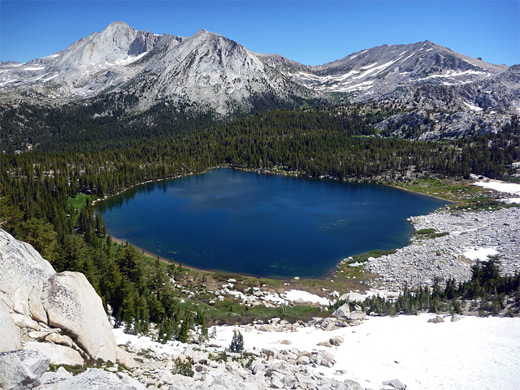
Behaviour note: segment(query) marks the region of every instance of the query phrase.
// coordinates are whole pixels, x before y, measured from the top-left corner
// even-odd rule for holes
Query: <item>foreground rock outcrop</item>
[[[79,390],[88,389],[119,390],[146,390],[143,385],[125,373],[113,373],[100,369],[93,368],[74,376],[65,371],[54,373],[48,373],[41,378],[42,384],[35,389],[40,390],[71,390],[75,389]]]
[[[44,305],[48,318],[48,322],[50,326],[67,329],[81,347],[92,357],[115,362],[116,358],[116,349],[115,340],[112,333],[112,327],[106,318],[101,299],[83,274],[74,272],[64,272],[53,275],[49,280],[49,287],[45,290],[44,299]]]
[[[20,338],[20,331],[12,319],[9,312],[7,307],[4,303],[0,301],[0,329],[2,330],[0,333],[0,352],[3,352],[18,349],[21,347]]]
[[[144,390],[145,387],[127,374],[118,372],[114,373],[100,369],[90,368],[83,372],[74,376],[61,366],[56,372],[48,371],[50,363],[54,363],[45,354],[39,351],[31,350],[18,350],[9,352],[0,353],[0,389],[5,390],[22,390],[26,389],[49,390],[69,390],[73,389],[82,390],[88,389],[139,390]],[[49,345],[43,343],[36,344]]]
[[[5,231],[0,230],[0,329],[0,353],[22,348],[29,349],[37,349],[57,364],[82,365],[85,358],[116,362],[118,353],[112,329],[102,305],[102,301],[83,274],[74,272],[56,273],[49,262],[42,258],[38,252],[31,246],[15,239]],[[40,340],[46,344],[35,343]]]
[[[11,389],[17,389],[32,388],[40,384],[40,378],[45,371],[49,368],[50,359],[40,352],[25,350],[12,351],[14,352],[0,353],[0,388],[8,390]]]
[[[47,318],[41,299],[44,286],[52,275],[56,273],[48,261],[44,260],[38,252],[30,245],[15,239],[5,231],[0,230],[0,299],[4,301],[10,310],[17,313],[32,317],[37,321],[46,322]]]

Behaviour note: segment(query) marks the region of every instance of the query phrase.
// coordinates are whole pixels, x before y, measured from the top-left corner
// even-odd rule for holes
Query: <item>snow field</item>
[[[474,185],[495,190],[497,191],[506,193],[514,195],[520,195],[520,184],[511,183],[507,183],[502,181],[496,180],[491,180],[487,181],[479,181],[474,183]]]
[[[463,253],[463,256],[467,258],[475,261],[479,260],[480,261],[487,261],[489,258],[489,256],[494,256],[499,254],[498,251],[494,248],[488,247],[490,248],[482,247],[475,247],[475,248],[467,250],[467,251]]]
[[[444,389],[449,390],[490,389],[512,390],[520,388],[520,318],[474,317],[461,317],[461,321],[451,322],[451,316],[445,316],[444,322],[436,324],[427,322],[436,315],[422,314],[417,316],[370,317],[359,326],[342,328],[332,331],[325,331],[311,327],[301,327],[295,332],[262,332],[251,326],[239,328],[243,336],[246,351],[297,349],[301,351],[325,350],[333,355],[336,363],[332,368],[318,367],[313,370],[324,376],[340,379],[351,379],[368,388],[381,388],[382,382],[397,378],[410,389]],[[121,329],[114,329],[117,345],[129,344],[139,349],[149,349],[175,355],[181,353],[187,345],[177,342],[169,342],[164,345],[153,342],[147,337],[140,337],[124,334]],[[217,337],[210,342],[223,349],[228,348],[236,327],[230,326],[216,327]],[[340,346],[329,348],[316,345],[336,336],[344,337],[344,341]],[[284,340],[290,344],[281,344]]]
[[[296,348],[301,351],[325,350],[333,354],[336,362],[333,368],[319,367],[315,371],[341,379],[351,379],[368,388],[380,388],[383,381],[397,378],[411,389],[451,389],[455,390],[470,389],[520,389],[520,318],[493,318],[463,317],[461,321],[450,322],[451,316],[447,317],[443,323],[434,324],[427,321],[435,315],[425,314],[417,316],[381,317],[370,318],[357,327],[348,327],[329,332],[310,327],[301,328],[296,332],[263,332],[255,330],[242,331],[246,350],[275,349],[279,350]],[[227,348],[232,337],[234,327],[218,327],[216,343]],[[316,345],[338,335],[344,338],[342,346],[329,348]],[[290,345],[280,344],[283,340],[291,341]],[[345,370],[346,374],[338,375],[337,370]]]

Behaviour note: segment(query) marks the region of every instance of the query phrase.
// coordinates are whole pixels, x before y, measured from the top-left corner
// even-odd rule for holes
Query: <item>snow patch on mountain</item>
[[[482,108],[479,107],[471,103],[467,102],[462,102],[471,110],[475,111],[479,112],[477,111],[482,111]]]

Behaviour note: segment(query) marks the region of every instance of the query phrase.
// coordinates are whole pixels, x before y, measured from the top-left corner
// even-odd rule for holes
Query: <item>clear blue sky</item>
[[[277,53],[306,64],[316,65],[342,58],[354,52],[383,44],[411,43],[428,40],[473,57],[481,57],[488,62],[511,65],[520,63],[520,0],[473,1],[469,0],[362,1],[180,1],[21,1],[0,0],[0,61],[12,60],[23,62],[48,55],[63,49],[73,42],[94,32],[99,32],[113,21],[124,21],[136,29],[182,36],[189,36],[203,28],[223,35],[238,42],[254,52]]]

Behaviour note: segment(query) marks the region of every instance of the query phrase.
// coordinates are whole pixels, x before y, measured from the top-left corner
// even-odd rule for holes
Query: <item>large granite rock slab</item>
[[[44,287],[49,277],[56,273],[48,261],[44,260],[41,256],[31,245],[17,240],[6,232],[0,229],[0,293],[3,293],[3,299],[11,311],[30,316],[32,311],[38,314],[38,318],[45,315],[39,298]]]
[[[30,328],[37,331],[39,326],[36,321],[62,330],[73,338],[76,343],[93,359],[116,361],[116,346],[112,329],[103,308],[101,299],[83,274],[75,272],[65,272],[57,274],[49,262],[42,258],[40,254],[31,246],[14,238],[6,232],[0,229],[0,330],[0,351],[14,350],[21,347],[21,333],[19,328]],[[79,361],[76,356],[72,361]]]
[[[44,306],[47,313],[49,325],[67,330],[81,347],[93,358],[116,362],[116,346],[112,328],[104,311],[101,299],[83,274],[74,272],[63,272],[53,275],[49,280],[49,285],[44,294]]]
[[[88,369],[88,370],[69,379],[57,383],[43,384],[35,389],[42,390],[83,390],[87,389],[110,390],[145,390],[145,386],[140,383],[136,380],[125,374],[121,373],[116,374],[99,369]]]
[[[0,353],[0,388],[6,390],[23,389],[32,388],[40,383],[39,379],[44,372],[49,368],[50,359],[38,351],[26,350],[18,350],[5,353]]]
[[[19,328],[16,325],[12,319],[8,309],[6,305],[0,300],[0,352],[5,352],[14,350],[19,349],[21,345],[20,338],[21,337]]]
[[[79,352],[71,348],[61,345],[49,343],[35,342],[30,342],[25,345],[24,349],[29,350],[34,350],[40,352],[46,356],[50,359],[50,363],[56,365],[65,365],[74,366],[78,365],[83,366],[84,360],[79,353]]]

